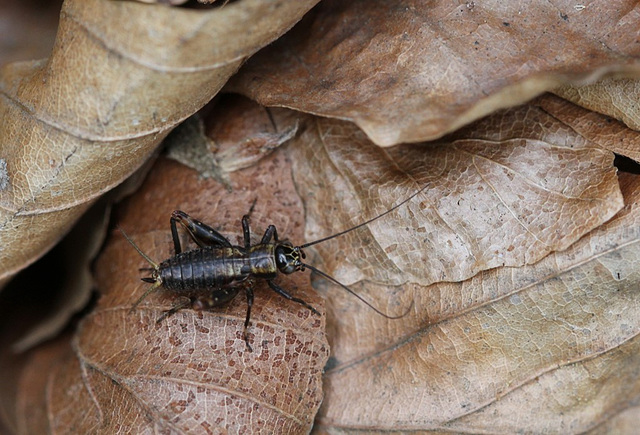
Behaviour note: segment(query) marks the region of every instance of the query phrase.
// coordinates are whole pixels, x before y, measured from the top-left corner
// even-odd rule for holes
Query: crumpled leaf
[[[429,186],[408,204],[394,212],[394,218],[374,221],[366,228],[316,246],[328,271],[347,285],[365,279],[375,282],[396,285],[410,282],[425,285],[440,281],[462,281],[493,267],[522,265],[537,262],[551,252],[565,249],[585,234],[611,218],[623,206],[611,153],[544,110],[547,98],[531,104],[497,113],[437,142],[381,149],[373,144],[351,123],[317,118],[292,148],[296,183],[304,198],[307,212],[307,240],[312,241],[341,231],[382,213],[425,186]],[[576,107],[555,98],[552,102],[570,112]],[[601,130],[601,137],[606,138],[609,131]]]
[[[243,97],[236,95],[222,95],[208,113],[206,117],[217,120],[206,133],[202,117],[195,115],[176,128],[166,139],[167,155],[171,158],[197,170],[202,177],[213,177],[230,188],[228,173],[252,166],[280,146],[292,139],[298,131],[298,118],[293,111],[275,109],[271,110]],[[276,125],[272,112],[278,112],[280,116]]]
[[[47,426],[52,433],[71,427],[78,433],[146,432],[233,432],[303,433],[309,430],[322,397],[321,376],[328,355],[324,319],[298,304],[285,300],[264,285],[257,285],[249,332],[254,351],[248,353],[241,335],[246,311],[246,297],[242,293],[228,305],[198,312],[191,309],[183,309],[160,323],[155,322],[163,313],[181,301],[180,297],[163,290],[149,297],[132,313],[129,309],[148,285],[139,279],[147,274],[137,269],[149,266],[119,232],[114,232],[96,267],[96,279],[101,295],[96,309],[82,320],[73,343],[73,354],[49,374],[46,394]],[[280,151],[262,160],[260,165],[230,175],[233,193],[212,179],[202,179],[196,172],[169,160],[160,159],[142,188],[120,210],[118,222],[149,256],[159,261],[174,255],[168,221],[172,210],[180,208],[217,229],[235,243],[242,238],[240,220],[257,197],[251,221],[255,239],[259,240],[268,223],[277,224],[281,237],[302,238],[302,212],[301,201],[296,200],[288,163]],[[321,299],[310,289],[309,274],[297,274],[289,279],[279,279],[280,284],[322,312]],[[25,413],[19,417],[27,432],[43,425]],[[22,401],[41,400],[35,395]]]
[[[479,274],[467,282],[395,289],[402,302],[416,301],[412,313],[401,320],[389,320],[374,316],[337,294],[329,300],[328,321],[331,326],[332,359],[325,378],[326,395],[318,420],[321,429],[331,433],[353,430],[436,430],[466,433],[555,433],[562,432],[581,433],[613,420],[615,426],[615,416],[636,403],[640,392],[637,370],[640,365],[640,207],[640,176],[624,174],[621,178],[626,206],[615,218],[590,233],[565,251],[551,254],[536,264],[519,268],[498,268]],[[363,285],[355,288],[370,295],[383,290],[381,286]]]
[[[290,28],[317,0],[286,2],[244,1],[209,10],[179,10],[163,6],[104,0],[67,0],[63,7],[58,35],[52,55],[48,60],[7,65],[0,72],[0,159],[6,168],[0,192],[0,279],[5,279],[34,261],[60,238],[97,197],[121,182],[145,161],[159,142],[174,126],[204,105],[246,58]]]
[[[628,0],[580,5],[567,1],[502,2],[485,2],[357,1],[328,0],[323,2],[291,32],[250,60],[231,83],[230,89],[245,94],[265,105],[288,107],[307,112],[354,122],[376,143],[384,146],[435,139],[498,109],[520,104],[541,93],[565,83],[582,83],[595,80],[611,72],[626,72],[638,77],[640,48],[638,43],[640,12],[636,1]]]
[[[630,129],[620,122],[616,122],[607,116],[569,104],[565,100],[558,98],[553,98],[549,96],[537,100],[543,110],[563,123],[569,125],[581,136],[603,148],[640,162],[640,144],[638,140],[638,132]]]
[[[640,99],[640,81],[628,78],[610,78],[590,85],[580,86],[563,86],[552,91],[561,97],[581,106],[600,113],[606,114],[622,121],[632,129],[640,131],[640,107],[637,103]],[[628,155],[635,160],[640,161],[636,150],[635,156]]]

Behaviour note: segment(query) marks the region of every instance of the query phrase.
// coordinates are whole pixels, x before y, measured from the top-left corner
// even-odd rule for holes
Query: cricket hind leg
[[[178,223],[184,228],[195,243],[201,248],[208,247],[232,247],[231,242],[221,234],[209,226],[193,218],[187,214],[179,210],[175,210],[172,214],[170,221],[172,237],[176,255],[182,252],[180,241],[177,228]]]
[[[254,295],[253,291],[252,286],[245,287],[245,291],[247,299],[247,310],[244,324],[243,329],[243,338],[245,342],[247,348],[250,352],[254,352],[249,342],[248,328],[250,323],[251,311],[253,305],[254,299]]]

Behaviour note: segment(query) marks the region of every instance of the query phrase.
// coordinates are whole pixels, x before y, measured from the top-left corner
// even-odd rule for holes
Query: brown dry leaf
[[[175,129],[166,139],[167,155],[171,158],[197,170],[202,177],[213,177],[230,188],[228,177],[229,173],[252,166],[280,146],[292,139],[298,131],[299,118],[296,113],[285,109],[268,109],[250,100],[234,94],[220,96],[213,107],[208,106],[205,110],[207,118],[217,120],[206,133],[202,117],[198,115],[191,117]],[[274,112],[278,113],[278,124],[274,119]]]
[[[570,1],[490,2],[431,2],[390,0],[354,1],[325,0],[291,32],[250,60],[233,80],[230,89],[243,93],[266,105],[288,107],[320,115],[354,121],[375,143],[385,146],[406,142],[417,142],[437,138],[498,109],[519,104],[560,84],[592,81],[610,72],[626,72],[637,76],[640,68],[637,58],[640,54],[639,36],[640,8],[636,0],[619,0],[611,2],[590,2],[580,5]]]
[[[551,254],[538,263],[520,268],[499,268],[484,272],[465,282],[398,289],[400,303],[415,300],[414,312],[405,318],[393,321],[374,316],[339,295],[332,296],[328,308],[328,322],[331,326],[332,358],[325,379],[325,398],[318,419],[322,430],[335,433],[352,430],[438,430],[459,433],[580,433],[605,425],[624,425],[624,418],[618,422],[616,416],[631,407],[631,419],[640,393],[640,292],[640,176],[625,174],[621,178],[626,206],[614,219],[593,231],[565,251]],[[370,295],[391,290],[381,286],[363,285],[355,288]]]
[[[67,431],[70,427],[74,433],[194,432],[301,433],[309,430],[322,398],[321,375],[328,356],[324,320],[300,305],[287,301],[263,285],[257,286],[249,332],[254,351],[248,353],[241,335],[247,300],[242,293],[227,306],[198,312],[186,308],[160,323],[156,323],[162,312],[180,302],[180,298],[165,291],[150,296],[131,314],[131,306],[148,285],[139,280],[144,274],[137,269],[148,266],[121,234],[115,232],[97,263],[96,278],[101,294],[98,307],[81,322],[74,343],[74,354],[50,373],[46,387],[47,425],[50,432]],[[118,222],[151,257],[159,261],[174,255],[168,223],[171,210],[181,208],[227,235],[233,243],[241,239],[240,217],[248,211],[254,198],[258,198],[252,217],[252,227],[258,240],[269,223],[277,224],[281,237],[302,238],[302,207],[295,195],[288,162],[282,152],[276,152],[254,167],[231,175],[232,194],[212,179],[201,179],[196,172],[171,161],[160,159],[142,189],[125,204]],[[299,274],[279,283],[323,312],[321,299],[310,289],[309,274]],[[28,434],[44,424],[25,413],[18,418]],[[20,398],[21,403],[42,400],[35,394],[28,398]],[[23,376],[25,385],[32,373],[27,371]]]
[[[297,112],[280,109],[269,109],[259,105],[253,101],[237,95],[224,95],[219,104],[215,107],[210,115],[216,121],[210,128],[207,134],[214,139],[220,148],[216,153],[221,169],[226,172],[232,172],[252,165],[294,137],[298,131],[299,125],[299,117]]]
[[[640,84],[639,80],[612,78],[600,81],[594,84],[579,87],[575,86],[564,86],[553,90],[554,93],[581,106],[597,112],[606,114],[622,121],[628,126],[635,130],[640,130],[640,106],[638,103],[640,100]],[[635,161],[639,160],[636,154]]]
[[[599,148],[617,137],[604,128],[601,137],[585,138],[559,119],[576,108],[550,96],[526,106],[500,112],[436,143],[379,149],[350,123],[308,117],[300,126],[301,137],[260,160],[258,165],[229,175],[233,191],[174,162],[161,159],[140,191],[122,207],[118,222],[155,261],[173,254],[168,219],[171,211],[179,207],[230,237],[232,243],[241,240],[240,219],[257,197],[252,223],[255,240],[271,222],[277,226],[281,238],[303,241],[303,209],[289,174],[305,201],[306,242],[345,228],[378,214],[428,183],[428,190],[393,213],[349,235],[316,246],[318,255],[308,260],[350,283],[364,277],[388,284],[357,283],[352,288],[389,314],[399,314],[414,301],[411,313],[401,320],[386,320],[335,287],[327,294],[332,351],[319,430],[430,428],[476,431],[492,428],[482,408],[513,403],[522,409],[524,400],[550,393],[528,390],[530,384],[546,389],[557,377],[538,385],[535,376],[560,376],[560,382],[571,382],[589,399],[578,376],[590,369],[561,364],[592,356],[598,370],[612,363],[630,391],[635,387],[629,376],[637,352],[620,347],[619,358],[608,351],[636,329],[633,311],[638,305],[624,286],[632,287],[635,265],[626,262],[625,237],[635,237],[640,225],[620,219],[601,226],[622,204],[610,152]],[[51,370],[47,383],[48,421],[37,421],[24,411],[43,402],[27,384],[34,371],[23,373],[21,402],[20,426],[29,429],[74,427],[78,432],[219,430],[306,432],[322,397],[320,376],[329,350],[324,337],[324,320],[258,286],[250,330],[255,353],[247,353],[241,337],[246,301],[240,294],[230,305],[201,312],[186,309],[157,325],[155,319],[180,300],[165,291],[150,296],[132,315],[127,310],[148,285],[139,281],[145,262],[116,231],[98,262],[96,279],[103,294],[96,308],[82,323],[67,361]],[[496,258],[516,264],[549,255],[532,266],[486,270],[465,283],[387,287],[391,281],[440,280],[438,273],[421,271],[444,263],[427,262],[431,256],[469,267],[464,273],[474,274],[466,253],[472,249],[487,267]],[[262,129],[270,127],[256,112],[235,110],[244,104],[235,99],[227,110],[240,118],[220,120],[224,127],[213,127],[220,153],[232,147],[245,115]],[[590,414],[555,385],[559,398],[573,405],[560,421],[558,408],[538,408],[539,413],[552,413],[547,427],[555,430],[575,415],[578,427]],[[295,274],[279,282],[316,307],[322,307],[321,298],[310,289],[307,274]],[[443,219],[470,242],[466,250],[455,250],[441,240],[425,255],[425,240],[444,236]],[[497,408],[505,432],[526,424],[545,424],[526,414],[519,423],[512,408]],[[275,126],[290,125],[291,114],[274,110]],[[592,399],[613,410],[618,404],[605,394]],[[563,253],[553,253],[598,227]],[[524,198],[506,202],[508,189]],[[397,237],[397,251],[387,249],[391,237]],[[523,231],[521,223],[534,221],[533,231]],[[620,387],[612,381],[601,386],[606,391]],[[636,187],[635,179],[628,179],[627,193]],[[245,426],[247,417],[263,427]],[[489,239],[491,249],[476,246]],[[598,285],[613,294],[600,295]],[[614,311],[597,311],[598,304]],[[403,250],[411,255],[393,257]]]
[[[292,148],[296,183],[305,201],[307,216],[307,241],[315,240],[338,232],[383,212],[426,185],[427,189],[409,204],[394,212],[395,218],[378,220],[364,229],[316,246],[325,268],[346,284],[365,279],[375,282],[397,285],[410,282],[426,285],[436,282],[465,280],[484,270],[500,266],[517,266],[537,262],[551,252],[565,249],[585,234],[610,219],[623,206],[611,152],[601,149],[597,143],[577,134],[571,124],[564,124],[544,110],[545,98],[526,106],[499,112],[439,141],[418,145],[402,145],[387,149],[376,147],[351,123],[317,118]],[[568,111],[576,107],[551,96],[552,102]],[[602,130],[602,138],[606,138],[609,130]]]
[[[638,140],[638,132],[630,129],[624,125],[598,113],[570,104],[565,100],[548,96],[537,100],[541,108],[560,121],[568,125],[580,135],[603,148],[640,162],[640,144]],[[627,107],[632,114],[632,108],[629,101]]]
[[[34,261],[58,240],[98,196],[120,183],[146,160],[159,142],[174,126],[204,105],[246,58],[290,28],[318,0],[266,2],[259,0],[246,0],[211,10],[179,10],[163,6],[104,0],[67,0],[62,10],[59,32],[52,55],[48,60],[11,64],[0,70],[0,279],[5,279]]]

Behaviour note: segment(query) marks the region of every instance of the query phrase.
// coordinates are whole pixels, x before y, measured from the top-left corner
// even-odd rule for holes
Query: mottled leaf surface
[[[157,5],[101,0],[67,0],[63,7],[57,39],[50,59],[5,65],[0,74],[0,279],[10,276],[34,261],[59,240],[97,197],[120,183],[146,160],[163,137],[176,125],[208,102],[246,58],[287,30],[314,4],[315,0],[296,2],[248,0],[209,10],[180,10]]]
[[[499,112],[437,142],[383,149],[372,144],[363,133],[350,123],[317,118],[301,137],[298,146],[292,148],[296,181],[306,201],[307,217],[307,240],[314,240],[338,232],[381,213],[423,187],[429,186],[406,206],[360,230],[317,246],[326,270],[348,284],[364,279],[394,285],[410,282],[426,285],[436,282],[465,280],[484,270],[500,266],[519,266],[536,262],[553,251],[565,249],[585,234],[609,219],[623,206],[611,153],[546,111],[543,104],[552,104],[545,98],[539,103]],[[573,110],[574,106],[564,101],[564,111]]]
[[[102,295],[95,310],[83,319],[73,342],[73,352],[48,375],[45,395],[48,412],[46,425],[53,433],[70,429],[78,433],[148,432],[171,433],[203,432],[298,433],[309,431],[322,397],[321,376],[328,355],[324,319],[298,304],[280,297],[262,283],[257,285],[249,333],[254,352],[248,352],[242,337],[247,298],[242,293],[228,305],[198,312],[186,308],[157,324],[163,312],[183,300],[165,290],[152,295],[132,313],[130,307],[148,286],[139,279],[149,273],[137,269],[148,266],[121,234],[115,231],[96,266],[96,280]],[[258,198],[251,218],[255,239],[259,240],[268,223],[277,224],[282,236],[300,239],[303,227],[301,203],[293,199],[294,191],[286,158],[279,152],[264,159],[261,165],[231,175],[233,193],[213,180],[199,178],[196,172],[174,162],[160,159],[142,189],[121,209],[119,223],[151,257],[159,261],[174,254],[168,223],[172,209],[183,209],[227,235],[234,244],[241,240],[240,218]],[[281,285],[323,312],[321,299],[310,289],[309,274],[300,274],[279,281]],[[29,430],[44,423],[30,420],[26,413],[21,415],[21,424]]]
[[[637,131],[640,130],[640,106],[638,102],[640,98],[640,81],[627,78],[620,79],[612,78],[589,85],[581,86],[565,86],[555,89],[554,93],[564,98],[590,110],[608,115],[622,121],[629,127]],[[619,151],[623,154],[640,162],[640,157],[637,149],[629,150],[625,148],[627,152]]]
[[[520,104],[541,93],[564,83],[580,83],[594,80],[612,71],[638,75],[640,7],[633,0],[583,2],[559,1],[508,2],[496,1],[440,2],[365,0],[345,2],[337,0],[323,2],[290,33],[249,61],[232,83],[231,87],[269,106],[281,106],[354,122],[377,144],[388,146],[405,142],[417,142],[437,138],[497,109]]]
[[[615,218],[587,235],[567,250],[549,255],[536,264],[518,268],[503,267],[484,272],[463,283],[395,288],[365,284],[355,287],[361,293],[371,296],[383,293],[393,296],[399,306],[415,301],[411,314],[400,320],[388,320],[376,316],[331,289],[328,320],[332,347],[331,367],[325,375],[326,396],[318,420],[320,427],[329,432],[352,429],[383,430],[444,430],[456,432],[583,432],[607,423],[615,426],[615,416],[634,404],[640,392],[638,373],[640,349],[639,245],[640,237],[640,178],[628,175],[623,178],[626,206]]]

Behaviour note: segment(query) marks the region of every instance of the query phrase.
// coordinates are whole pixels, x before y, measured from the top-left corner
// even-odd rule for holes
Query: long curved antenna
[[[159,269],[159,266],[144,253],[126,233],[122,228],[118,227],[118,230],[122,233],[125,238],[136,250],[155,270]]]
[[[426,189],[429,185],[427,184],[411,195],[399,203],[388,210],[377,216],[355,226],[348,229],[324,238],[298,246],[302,249],[325,241],[335,238],[352,231],[364,226],[390,213],[406,203],[412,199]]]
[[[410,305],[406,311],[402,314],[397,316],[390,316],[382,312],[367,301],[348,287],[338,281],[334,278],[318,269],[308,264],[303,263],[301,268],[308,268],[313,271],[317,273],[326,279],[340,286],[365,304],[370,308],[380,315],[388,319],[392,319],[393,320],[402,318],[406,316],[412,308],[414,304],[413,300]]]

